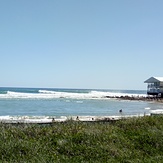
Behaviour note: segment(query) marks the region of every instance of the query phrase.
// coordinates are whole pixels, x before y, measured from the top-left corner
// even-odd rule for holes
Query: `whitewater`
[[[146,91],[132,90],[110,90],[76,89],[69,89],[37,88],[0,88],[0,121],[11,122],[18,122],[30,123],[28,122],[35,123],[33,122],[42,123],[50,122],[54,119],[60,121],[66,120],[71,118],[75,119],[74,118],[78,116],[82,119],[92,120],[98,117],[102,117],[107,116],[117,118],[115,117],[130,116],[141,116],[145,114],[149,114],[153,110],[159,109],[161,110],[163,109],[163,105],[158,103],[149,102],[143,101],[136,101],[122,100],[114,98],[105,98],[108,97],[119,97],[123,96],[138,97],[146,97]],[[124,111],[121,114],[119,111],[120,109]]]
[[[86,92],[81,92],[81,90],[80,89],[80,93],[76,91],[74,92],[66,92],[66,89],[64,93],[63,89],[62,92],[57,91],[43,90],[38,90],[38,92],[32,93],[24,92],[20,92],[6,91],[6,93],[2,94],[0,94],[0,98],[17,98],[22,99],[20,98],[35,99],[44,99],[61,98],[79,99],[90,99],[95,98],[99,99],[109,97],[119,97],[123,96],[138,97],[136,96],[142,97],[146,97],[146,94],[130,93],[115,92],[111,91],[104,91],[98,90],[100,91],[95,91],[91,90]]]

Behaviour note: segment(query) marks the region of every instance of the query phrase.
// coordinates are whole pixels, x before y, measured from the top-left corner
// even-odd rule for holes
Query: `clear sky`
[[[81,88],[114,89],[146,89],[146,84],[142,83],[151,76],[163,76],[163,0],[0,0],[0,86],[23,87],[42,87],[65,88]]]

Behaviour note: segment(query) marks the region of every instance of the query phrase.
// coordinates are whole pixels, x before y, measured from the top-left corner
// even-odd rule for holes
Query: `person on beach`
[[[79,117],[77,115],[76,120],[78,120],[79,122]]]
[[[121,110],[120,108],[119,113],[122,113],[122,109]]]

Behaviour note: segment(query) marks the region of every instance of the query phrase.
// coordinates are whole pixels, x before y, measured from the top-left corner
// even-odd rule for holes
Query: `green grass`
[[[134,118],[118,121],[114,123],[104,122],[77,122],[69,121],[62,123],[55,123],[51,125],[38,125],[20,124],[14,125],[4,124],[0,124],[0,162],[55,162],[62,163],[66,162],[98,163],[113,162],[132,163],[139,163],[143,162],[152,163],[163,163],[163,117],[161,116],[154,117],[150,117]]]

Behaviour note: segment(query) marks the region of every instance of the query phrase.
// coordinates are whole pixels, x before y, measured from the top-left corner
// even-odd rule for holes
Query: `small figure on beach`
[[[55,122],[55,120],[56,119],[52,118],[52,122]]]
[[[120,108],[119,113],[122,113],[122,109],[121,110]]]
[[[79,117],[77,115],[76,120],[79,120]]]

